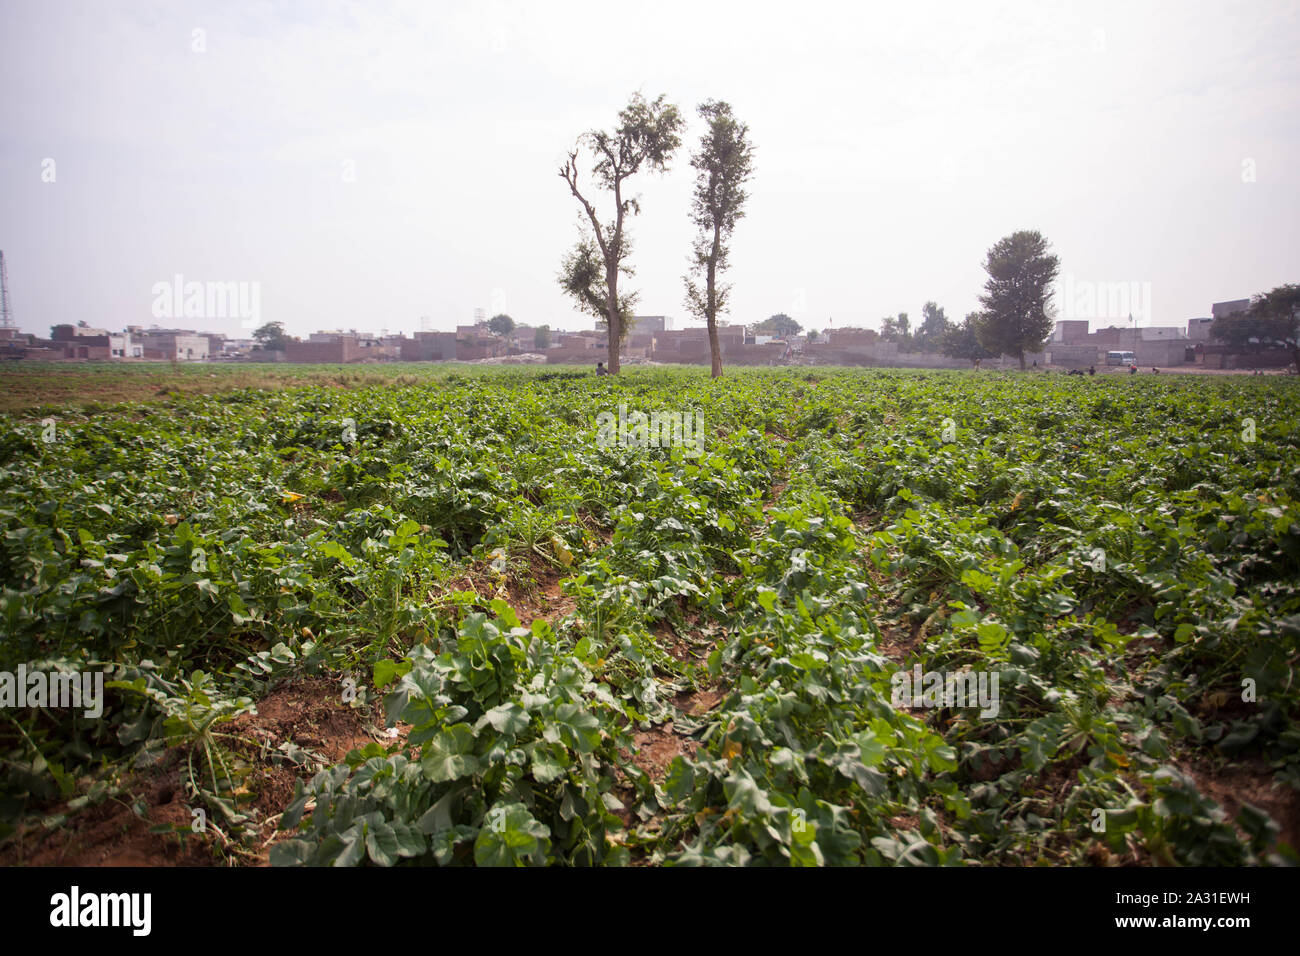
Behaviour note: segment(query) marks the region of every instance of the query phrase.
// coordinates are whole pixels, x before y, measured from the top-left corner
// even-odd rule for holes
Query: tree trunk
[[[1023,351],[1018,353],[1019,367],[1021,371],[1025,371],[1026,367],[1025,355],[1024,355]]]
[[[716,299],[716,271],[721,245],[721,229],[720,218],[715,215],[713,245],[707,266],[706,281],[706,299],[707,323],[711,357],[711,378],[722,377],[722,363],[716,323],[717,304]]]
[[[1292,354],[1293,362],[1296,368],[1297,374],[1300,374],[1300,345],[1293,345],[1291,350]]]
[[[617,302],[617,266],[612,273],[607,269],[607,320],[609,337],[608,350],[608,370],[611,375],[617,375],[620,371],[620,350],[621,322]]]
[[[708,320],[708,330],[711,355],[711,378],[717,378],[722,376],[722,364],[716,322],[711,315]]]
[[[622,174],[615,176],[614,187],[615,206],[617,211],[613,234],[605,257],[607,286],[607,309],[609,340],[609,373],[616,376],[620,371],[620,341],[622,332],[617,287],[622,252],[624,209],[621,193]]]
[[[621,321],[616,309],[611,315],[609,320],[610,332],[610,338],[608,350],[608,367],[611,375],[620,374],[620,356],[619,339],[621,332]]]

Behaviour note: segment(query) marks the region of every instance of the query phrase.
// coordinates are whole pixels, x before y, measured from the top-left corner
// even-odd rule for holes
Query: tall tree
[[[1211,326],[1211,335],[1234,347],[1243,348],[1253,345],[1257,349],[1269,346],[1285,347],[1290,350],[1298,373],[1300,373],[1300,284],[1285,284],[1268,292],[1253,296],[1250,305],[1246,310],[1217,318]]]
[[[880,337],[881,340],[890,342],[897,341],[900,335],[900,331],[897,317],[891,316],[886,316],[881,322]]]
[[[990,351],[1017,357],[1021,368],[1025,369],[1025,352],[1040,350],[1052,329],[1051,302],[1052,287],[1059,270],[1059,259],[1049,252],[1049,242],[1037,231],[1018,231],[1000,240],[988,251],[984,265],[988,278],[980,300],[983,310],[978,326],[981,344]]]
[[[722,375],[721,353],[717,331],[717,315],[725,310],[731,287],[719,282],[719,275],[728,268],[728,242],[737,220],[743,217],[747,194],[743,187],[752,174],[752,147],[748,140],[748,127],[735,119],[728,103],[710,100],[698,106],[698,112],[709,125],[690,164],[698,171],[692,201],[691,218],[698,231],[693,247],[691,273],[684,278],[688,311],[706,321],[712,361],[711,375],[715,378]],[[696,280],[701,277],[705,280],[702,288]]]
[[[551,329],[548,323],[536,327],[534,342],[534,347],[538,349],[548,349],[551,343]]]
[[[499,314],[492,317],[488,322],[489,329],[493,334],[502,337],[507,337],[515,330],[515,323],[512,317],[507,314]]]
[[[918,343],[924,351],[933,351],[941,347],[945,336],[951,325],[946,316],[944,309],[940,307],[934,301],[927,301],[923,307],[922,313],[923,317],[921,325],[916,334]]]
[[[979,327],[981,320],[979,313],[969,313],[962,323],[950,326],[944,335],[941,347],[944,354],[953,358],[967,359],[974,365],[977,360],[996,357],[996,353],[984,347],[980,342]]]
[[[618,125],[611,131],[592,130],[580,137],[559,172],[580,204],[585,218],[582,237],[571,252],[563,258],[559,279],[563,290],[575,300],[579,308],[596,316],[609,333],[609,373],[619,373],[619,347],[624,340],[637,296],[618,292],[619,276],[633,274],[627,262],[631,242],[626,230],[626,220],[640,211],[639,199],[624,195],[628,179],[644,169],[650,172],[664,172],[680,142],[681,117],[677,109],[661,95],[650,103],[637,93],[619,114]],[[592,154],[591,176],[597,188],[613,194],[613,218],[602,221],[592,201],[585,196],[579,184],[579,154],[584,148]]]

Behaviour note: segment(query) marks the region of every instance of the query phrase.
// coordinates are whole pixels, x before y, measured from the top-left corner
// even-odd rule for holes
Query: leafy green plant
[[[905,865],[1124,862],[1228,865],[1291,861],[1275,810],[1300,782],[1300,587],[1300,400],[1290,382],[1271,378],[1033,376],[870,370],[739,369],[719,382],[694,369],[630,368],[612,381],[570,371],[407,367],[392,370],[308,369],[207,397],[193,372],[103,371],[101,385],[148,386],[146,401],[87,409],[37,401],[4,418],[0,446],[0,668],[102,669],[114,677],[100,718],[50,706],[8,710],[0,727],[0,827],[65,818],[167,745],[186,748],[186,787],[212,806],[233,840],[242,826],[238,785],[252,763],[291,760],[273,748],[242,750],[222,727],[249,704],[295,676],[368,673],[352,705],[378,722],[411,726],[402,743],[364,748],[333,768],[302,757],[303,787],[286,810],[274,861],[285,863]],[[643,411],[700,409],[706,421],[704,452],[601,445],[596,418],[623,403]],[[1001,696],[996,716],[957,707],[898,707],[891,698],[891,675],[913,669],[997,674]],[[1237,774],[1276,801],[1230,813],[1215,796],[1217,774]],[[44,441],[44,417],[56,417],[56,442]]]

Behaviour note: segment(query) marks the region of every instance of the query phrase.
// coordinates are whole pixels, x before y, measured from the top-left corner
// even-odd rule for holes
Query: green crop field
[[[14,678],[0,683],[0,859],[21,864],[112,858],[129,830],[134,853],[239,864],[917,864],[1295,864],[1300,797],[1300,392],[1285,378],[756,369],[710,380],[705,369],[632,368],[613,378],[554,368],[416,374],[303,372],[263,383],[111,379],[132,396],[30,390],[0,418],[0,670]],[[104,677],[97,706],[65,707],[17,685],[18,672]],[[643,446],[635,414],[661,412],[685,428],[665,447]]]

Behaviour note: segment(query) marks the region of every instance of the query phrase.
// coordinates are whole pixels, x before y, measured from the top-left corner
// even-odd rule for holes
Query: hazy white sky
[[[300,335],[317,328],[416,330],[423,315],[439,330],[470,321],[475,308],[508,312],[519,322],[590,328],[557,289],[557,263],[577,236],[577,208],[557,169],[580,131],[611,126],[630,93],[667,94],[691,120],[683,148],[666,177],[636,182],[644,207],[633,228],[639,312],[685,318],[681,280],[690,246],[688,154],[703,131],[694,107],[707,97],[729,100],[757,146],[750,202],[733,240],[733,321],[750,323],[782,310],[809,326],[868,326],[934,298],[956,319],[976,306],[986,248],[1017,228],[1041,229],[1075,283],[1149,283],[1150,310],[1138,301],[1139,324],[1181,324],[1218,302],[1300,280],[1300,2],[1238,3],[764,3],[122,2],[4,1],[0,15],[0,248],[6,252],[15,318],[27,332],[78,319],[103,327],[153,323],[154,284],[183,274],[185,281],[258,283],[260,316]],[[239,318],[161,322],[239,334]]]

